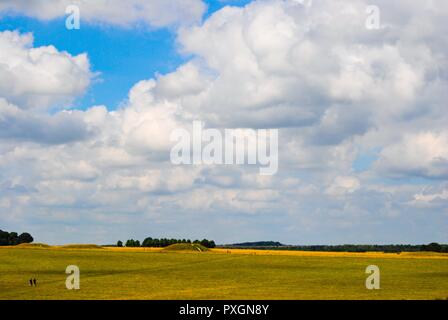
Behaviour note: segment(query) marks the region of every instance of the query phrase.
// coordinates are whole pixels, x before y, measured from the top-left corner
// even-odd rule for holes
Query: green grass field
[[[393,257],[382,253],[372,257],[361,255],[344,256],[332,255],[312,256],[300,253],[288,255],[270,255],[254,252],[245,254],[215,250],[199,253],[162,252],[137,250],[26,248],[0,248],[0,299],[222,299],[448,299],[448,256],[442,256],[437,259],[430,255],[418,257]],[[65,288],[65,270],[68,265],[78,265],[81,271],[81,290],[71,292]],[[381,268],[381,290],[372,290],[365,289],[366,267],[373,264]],[[30,287],[27,280],[33,277],[38,279],[38,287]]]

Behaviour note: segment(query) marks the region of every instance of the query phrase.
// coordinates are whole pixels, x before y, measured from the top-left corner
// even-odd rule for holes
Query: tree
[[[189,239],[185,239],[163,238],[160,239],[148,237],[141,243],[137,240],[130,239],[126,243],[126,247],[167,247],[167,246],[179,243],[187,243],[191,244],[193,242]],[[201,244],[209,248],[214,248],[216,242],[205,239],[201,240],[203,241],[195,240],[194,243]]]
[[[7,246],[9,243],[9,232],[4,231],[0,230],[0,246]]]
[[[33,237],[28,233],[22,233],[19,237],[18,233],[14,232],[8,232],[0,230],[0,246],[12,246],[17,245],[23,243],[30,243],[34,241]]]
[[[117,243],[117,247],[123,247],[123,243],[120,239]]]
[[[127,240],[126,245],[126,247],[140,247],[140,243],[139,240],[129,239],[131,240]]]
[[[428,245],[424,246],[424,251],[435,252],[441,252],[442,250],[442,246],[440,244],[436,243],[431,243]]]
[[[18,238],[18,242],[19,244],[26,243],[32,243],[34,240],[32,236],[28,233],[22,233]]]
[[[209,241],[206,239],[202,239],[204,240],[200,241],[200,244],[205,247],[208,248],[209,246]]]
[[[4,231],[0,230],[0,246],[5,246],[9,245],[9,233]]]
[[[15,245],[19,244],[18,235],[16,232],[12,232],[10,233],[9,234],[9,245]]]
[[[144,240],[142,243],[142,247],[152,247],[154,246],[154,242],[152,238],[150,237],[149,237],[145,239]]]

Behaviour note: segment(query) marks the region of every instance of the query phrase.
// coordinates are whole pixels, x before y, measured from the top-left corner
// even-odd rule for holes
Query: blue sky
[[[164,74],[173,71],[189,58],[178,53],[175,30],[171,28],[157,29],[146,26],[126,29],[113,26],[99,26],[86,23],[80,30],[69,30],[65,28],[65,17],[48,21],[22,16],[6,16],[1,18],[0,31],[7,30],[18,30],[23,33],[30,32],[34,33],[35,47],[53,45],[60,50],[66,51],[73,55],[87,52],[94,71],[99,72],[96,82],[92,85],[84,96],[74,103],[74,108],[82,109],[95,105],[104,105],[111,109],[117,108],[126,98],[131,87],[140,80],[154,77],[157,73]],[[233,0],[227,1],[213,0],[207,2],[208,8],[204,16],[204,20],[225,5],[243,6],[251,1],[247,0]]]

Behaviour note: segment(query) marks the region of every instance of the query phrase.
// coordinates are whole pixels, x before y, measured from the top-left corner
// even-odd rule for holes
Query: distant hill
[[[196,243],[191,244],[187,243],[179,243],[177,244],[173,244],[163,249],[165,251],[186,251],[203,252],[209,250],[209,249],[205,247],[200,244]]]

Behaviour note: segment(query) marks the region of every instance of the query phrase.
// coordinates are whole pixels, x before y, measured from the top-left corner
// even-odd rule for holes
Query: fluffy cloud
[[[56,144],[69,143],[75,141],[86,139],[93,134],[92,130],[84,120],[84,114],[77,111],[66,111],[58,113],[54,115],[36,114],[31,114],[14,105],[10,104],[4,99],[0,97],[0,139],[7,139],[14,142],[21,141],[33,141],[44,144]]]
[[[16,31],[5,31],[0,33],[0,96],[24,109],[36,108],[43,109],[60,104],[67,104],[75,97],[84,93],[90,82],[93,75],[90,70],[90,65],[86,54],[72,56],[66,52],[61,52],[52,46],[33,48],[33,34],[21,34]]]
[[[401,141],[395,144],[388,146],[381,152],[380,157],[376,164],[378,170],[390,175],[398,177],[409,176],[423,177],[425,178],[448,179],[448,135],[446,132],[438,133],[427,132],[416,134],[408,135]]]
[[[409,202],[410,206],[415,207],[422,209],[426,209],[443,212],[448,215],[448,189],[446,184],[444,185],[442,184],[441,186],[433,187],[428,187],[418,193],[416,193],[411,201]]]
[[[389,26],[389,20],[395,22],[395,17],[383,16],[384,29],[373,31],[365,28],[367,1],[350,1],[317,2],[310,6],[303,6],[294,1],[261,1],[253,3],[244,8],[226,8],[216,13],[202,25],[181,30],[179,40],[184,51],[197,56],[206,74],[213,73],[217,75],[198,99],[191,99],[191,108],[205,112],[210,121],[229,126],[247,126],[302,127],[320,123],[320,130],[310,130],[310,139],[338,143],[346,137],[363,133],[386,117],[400,117],[413,112],[419,106],[417,98],[434,83],[429,81],[438,67],[446,67],[446,56],[438,54],[432,44],[426,45],[422,40],[428,34],[410,35],[402,39],[395,28]],[[414,28],[411,20],[400,24],[400,31],[409,34]],[[438,22],[430,22],[431,16],[423,16],[422,20],[427,24],[433,24],[433,28],[445,28]],[[367,119],[355,123],[348,113]],[[325,131],[337,138],[325,138]],[[190,99],[185,98],[184,104],[190,107]],[[440,10],[446,10],[443,4]],[[237,112],[239,117],[232,116]],[[335,128],[335,120],[339,128]]]
[[[339,195],[347,193],[352,193],[359,189],[360,187],[360,181],[355,177],[345,177],[337,176],[332,183],[328,189],[327,187],[326,193],[330,194],[331,195]]]
[[[109,24],[126,27],[140,23],[144,23],[150,26],[157,27],[162,27],[195,23],[200,20],[205,11],[205,4],[200,0],[153,0],[149,1],[141,0],[131,0],[127,1],[115,0],[105,0],[95,1],[81,0],[77,1],[65,0],[48,1],[44,0],[36,0],[31,2],[26,0],[4,0],[0,2],[0,12],[18,13],[44,20],[48,20],[64,16],[66,12],[66,8],[71,5],[76,5],[80,8],[81,20],[91,23],[98,23]]]
[[[172,231],[166,236],[194,236],[198,232],[221,241],[240,241],[244,231],[251,240],[269,237],[288,242],[416,242],[446,239],[446,220],[436,209],[446,205],[444,189],[438,184],[447,179],[448,140],[446,132],[447,115],[446,111],[448,71],[446,24],[440,17],[447,13],[448,5],[432,2],[422,11],[419,1],[378,2],[381,10],[382,26],[380,30],[365,29],[367,0],[340,1],[317,1],[305,6],[298,1],[256,1],[243,8],[227,7],[215,13],[200,26],[183,26],[178,33],[178,42],[183,52],[192,56],[191,60],[171,73],[140,81],[131,89],[127,100],[119,110],[111,111],[101,105],[82,111],[43,113],[39,110],[81,94],[85,88],[78,79],[90,79],[91,73],[86,56],[74,57],[53,48],[31,48],[30,36],[7,32],[5,44],[22,54],[7,54],[2,59],[13,68],[13,57],[23,64],[46,50],[53,53],[49,61],[65,62],[56,69],[43,62],[31,63],[26,74],[42,74],[51,81],[25,84],[34,89],[12,91],[0,82],[0,166],[0,210],[13,211],[6,222],[13,225],[32,217],[42,229],[65,223],[73,225],[80,236],[91,237],[94,232],[89,226],[101,226],[106,230],[118,230],[122,237],[134,232],[141,236]],[[252,167],[175,167],[169,162],[170,134],[174,128],[190,128],[193,120],[201,120],[211,127],[280,128],[279,174],[272,177],[260,177]],[[378,159],[373,167],[357,173],[352,164],[362,153],[377,149]],[[127,24],[141,18],[112,16],[99,18],[95,22]],[[421,192],[421,186],[409,182],[414,176],[435,179],[423,182],[437,189],[430,194]],[[17,77],[24,77],[21,68],[15,68],[6,84],[28,88]],[[24,8],[21,1],[1,3],[6,7],[36,15],[34,6]],[[57,83],[73,73],[77,83]],[[149,14],[149,24],[158,26],[172,23],[156,23]],[[121,2],[107,10],[123,10]],[[52,94],[47,86],[62,86]],[[429,222],[421,226],[422,211]],[[53,18],[50,10],[39,18]],[[99,241],[113,240],[99,234]],[[400,178],[392,183],[387,178]]]

